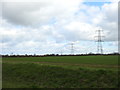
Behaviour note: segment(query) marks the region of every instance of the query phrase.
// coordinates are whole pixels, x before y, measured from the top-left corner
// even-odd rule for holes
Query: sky
[[[102,44],[104,53],[109,53],[118,52],[118,2],[111,2],[111,0],[109,0],[106,2],[89,2],[89,0],[37,0],[39,1],[33,0],[16,0],[18,1],[12,0],[3,0],[0,4],[0,36],[0,54],[54,54],[70,54],[71,52],[71,43],[74,43],[74,52],[75,54],[88,53],[92,52],[93,53],[97,53],[97,42],[94,41],[96,41],[95,36],[97,36],[96,30],[101,29],[99,30],[103,30],[102,35],[102,36],[106,36],[103,38],[104,42]]]

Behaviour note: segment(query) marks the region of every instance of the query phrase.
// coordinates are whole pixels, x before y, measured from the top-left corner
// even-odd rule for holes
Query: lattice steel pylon
[[[98,29],[100,30],[96,30],[98,35],[99,36],[94,36],[97,37],[97,42],[96,40],[97,44],[97,53],[99,54],[103,54],[103,50],[102,43],[103,42],[102,37],[104,37],[102,34],[102,30]]]
[[[74,43],[71,43],[71,55],[74,55]]]
[[[74,43],[72,42],[73,43],[69,43],[71,52],[71,55],[74,55]]]

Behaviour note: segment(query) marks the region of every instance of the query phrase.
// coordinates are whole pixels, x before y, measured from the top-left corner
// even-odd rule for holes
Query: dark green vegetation
[[[5,62],[6,61],[16,61],[14,62],[19,61],[25,62],[29,60],[30,63],[30,61],[39,62],[49,62],[64,63],[70,63],[74,64],[72,63],[77,64],[100,64],[104,65],[102,64],[107,65],[114,65],[118,64],[118,56],[65,56],[59,57],[61,56],[55,57],[54,57],[50,56],[52,57],[29,57],[31,58],[27,57],[9,57],[3,58]]]
[[[10,87],[17,88],[45,88],[43,87],[50,88],[93,88],[97,87],[98,88],[117,88],[118,86],[118,56],[66,56],[64,57],[4,57],[3,60],[3,88],[7,87],[10,88]]]

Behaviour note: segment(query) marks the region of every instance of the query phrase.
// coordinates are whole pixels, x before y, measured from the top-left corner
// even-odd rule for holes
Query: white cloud
[[[31,49],[35,52],[38,48],[42,50],[45,49],[46,53],[47,51],[52,52],[52,49],[55,53],[54,49],[59,50],[61,50],[60,49],[64,43],[67,43],[71,41],[85,41],[94,40],[95,32],[98,28],[102,28],[104,30],[105,40],[106,41],[116,41],[118,37],[117,26],[117,3],[111,3],[105,4],[102,6],[88,6],[82,3],[82,0],[63,0],[65,1],[57,0],[40,0],[38,3],[34,2],[5,2],[3,3],[2,12],[3,14],[2,25],[0,28],[0,36],[2,36],[2,38],[0,39],[5,47],[9,48],[13,46],[15,46],[12,48],[16,50],[19,48],[21,52],[23,48],[24,49],[29,52]],[[80,47],[85,48],[85,47],[80,46]]]
[[[73,22],[65,26],[65,31],[66,29],[68,33],[69,34],[65,36],[68,36],[69,39],[73,39],[73,41],[78,40],[94,40],[94,34],[96,29],[97,31],[97,27],[96,27],[93,25],[88,24],[86,23],[77,22]]]

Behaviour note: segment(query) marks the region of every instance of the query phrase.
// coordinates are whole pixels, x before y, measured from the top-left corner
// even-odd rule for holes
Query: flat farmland
[[[4,62],[7,63],[35,63],[42,64],[57,65],[63,65],[61,66],[69,65],[76,66],[80,66],[84,67],[82,66],[89,67],[96,67],[96,68],[98,67],[105,68],[103,67],[107,68],[108,66],[108,69],[114,69],[115,67],[115,70],[118,66],[118,56],[56,56],[52,57],[53,56],[49,57],[7,57],[3,58],[3,64]]]
[[[51,56],[47,57],[4,57],[2,58],[3,68],[3,88],[11,88],[9,87],[18,88],[69,88],[95,88],[93,87],[102,88],[117,88],[118,86],[118,77],[119,79],[118,70],[119,66],[118,65],[118,56]]]

